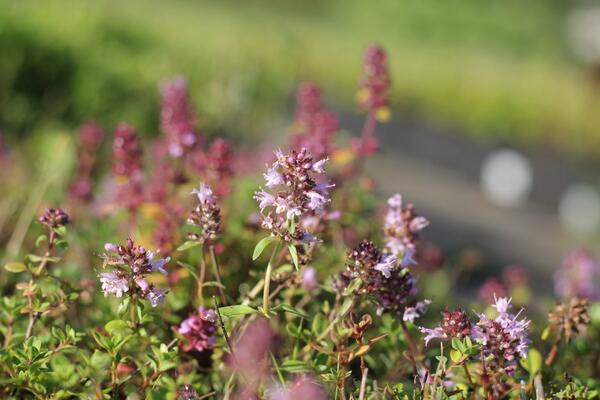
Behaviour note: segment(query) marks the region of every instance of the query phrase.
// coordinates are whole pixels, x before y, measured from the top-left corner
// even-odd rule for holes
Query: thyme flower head
[[[326,181],[324,177],[324,166],[328,159],[314,161],[308,150],[304,148],[299,151],[292,150],[287,155],[280,151],[275,152],[277,158],[264,174],[266,185],[269,191],[262,189],[254,194],[254,198],[258,202],[263,219],[262,224],[263,228],[270,230],[274,235],[279,236],[288,242],[297,241],[308,243],[316,241],[315,237],[305,230],[302,223],[303,218],[311,215],[315,212],[322,212],[330,201],[329,190],[333,185]]]
[[[527,358],[529,340],[527,330],[531,322],[525,318],[519,319],[520,312],[515,315],[508,312],[511,307],[511,299],[502,297],[497,299],[493,306],[497,312],[497,316],[492,319],[483,314],[479,314],[480,321],[473,328],[473,339],[481,345],[482,352],[484,357],[492,356],[492,360],[487,363],[490,369],[497,370],[502,370],[509,375],[512,375],[516,370],[518,358]]]
[[[117,297],[122,297],[126,294],[131,297],[136,298],[145,298],[154,307],[163,302],[166,290],[157,288],[152,284],[147,281],[147,276],[152,273],[157,272],[167,275],[167,272],[164,267],[169,262],[170,258],[160,259],[154,259],[156,253],[148,251],[143,247],[135,244],[129,237],[124,245],[116,245],[108,242],[105,246],[106,253],[102,255],[104,262],[104,267],[111,266],[112,270],[108,272],[104,272],[99,274],[101,285],[105,296],[111,295]]]

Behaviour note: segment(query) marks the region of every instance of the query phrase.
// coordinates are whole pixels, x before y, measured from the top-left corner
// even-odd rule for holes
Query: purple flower
[[[124,293],[141,298],[146,298],[151,304],[154,307],[163,302],[166,290],[156,288],[146,280],[147,275],[157,271],[165,275],[168,273],[163,267],[169,262],[170,258],[160,259],[154,259],[156,253],[147,251],[141,246],[135,245],[132,239],[127,239],[126,245],[117,245],[110,243],[106,243],[104,247],[107,253],[102,256],[104,259],[104,267],[109,266],[113,267],[112,271],[103,273],[99,275],[103,291],[105,295],[113,295],[117,297],[122,297]]]
[[[442,312],[442,319],[440,325],[432,329],[422,327],[420,328],[421,332],[426,334],[424,341],[427,346],[430,340],[435,339],[448,340],[454,338],[462,339],[471,335],[472,329],[472,324],[467,314],[462,309],[458,308],[451,312],[446,310]]]
[[[196,145],[199,140],[196,131],[196,118],[189,103],[186,78],[179,77],[162,84],[160,89],[162,97],[160,115],[161,127],[167,138],[169,153],[174,157],[180,157]]]
[[[410,274],[409,270],[399,265],[397,259],[393,256],[382,252],[371,242],[363,240],[356,248],[347,254],[346,267],[338,279],[336,286],[341,291],[347,287],[354,279],[360,279],[360,284],[356,290],[358,295],[371,295],[377,304],[378,315],[387,312],[412,323],[425,312],[427,305],[431,302],[427,300],[419,301],[415,298],[418,292],[415,278]]]
[[[268,391],[267,400],[327,400],[329,397],[323,387],[313,379],[306,376],[300,376],[290,385],[277,387]]]
[[[178,330],[179,333],[184,336],[186,342],[183,347],[183,350],[187,352],[194,349],[200,352],[214,347],[216,343],[216,339],[215,335],[217,328],[217,316],[214,310],[201,307],[199,307],[197,311],[182,322]]]
[[[113,134],[113,141],[112,145],[113,153],[113,170],[120,180],[119,191],[116,198],[121,202],[123,206],[131,210],[137,209],[143,200],[142,173],[142,148],[137,136],[136,130],[125,122],[118,125]]]
[[[207,241],[216,239],[221,227],[221,210],[211,188],[204,183],[201,183],[199,189],[194,189],[191,193],[197,195],[199,203],[191,212],[187,220],[188,224],[200,228],[201,233],[189,233],[188,240],[195,240],[204,243]]]
[[[386,278],[390,278],[391,272],[396,266],[397,260],[394,256],[386,255],[382,255],[379,261],[374,267],[374,269],[382,273]]]
[[[275,151],[276,161],[267,170],[264,176],[269,191],[262,189],[254,194],[254,199],[258,202],[263,219],[262,226],[268,229],[275,235],[280,237],[289,242],[302,242],[314,233],[307,230],[303,220],[319,217],[330,200],[328,189],[333,186],[323,179],[323,166],[326,160],[322,160],[315,162],[309,152],[304,148],[299,151],[293,150],[285,155],[281,150]]]
[[[109,295],[113,295],[117,297],[122,297],[125,292],[126,294],[129,290],[129,283],[125,275],[114,272],[109,272],[99,274],[100,278],[101,286],[105,296]]]
[[[147,293],[145,297],[150,303],[152,307],[156,307],[160,304],[164,303],[164,297],[168,290],[164,289],[159,289],[152,287],[147,290]]]
[[[39,221],[42,224],[52,229],[62,226],[67,225],[70,221],[69,215],[63,209],[59,208],[47,208],[44,213],[40,216]]]
[[[578,249],[569,253],[563,262],[561,269],[555,272],[554,277],[554,281],[555,291],[560,297],[567,298],[575,297],[591,299],[597,299],[599,296],[599,291],[596,282],[599,269],[599,265],[590,252],[584,249]]]
[[[312,83],[307,82],[301,84],[298,89],[296,99],[296,115],[293,133],[291,137],[290,144],[290,148],[307,148],[310,153],[317,159],[324,159],[332,154],[335,149],[335,135],[339,128],[337,117],[332,113],[326,109],[322,102],[322,94],[320,89]],[[320,169],[323,166],[317,162],[314,168],[315,172],[322,173]]]
[[[402,317],[404,321],[408,321],[414,323],[415,319],[419,318],[425,314],[428,305],[431,304],[431,300],[426,299],[421,301],[416,302],[414,306],[410,306],[406,308]]]
[[[370,45],[365,52],[363,61],[364,77],[360,84],[361,88],[358,98],[360,106],[365,110],[371,112],[376,112],[380,110],[388,108],[389,101],[387,92],[391,85],[391,80],[389,74],[387,62],[387,56],[383,48],[376,45]]]
[[[498,298],[493,306],[497,311],[497,315],[493,320],[482,314],[479,315],[480,320],[477,325],[473,327],[473,339],[481,345],[481,350],[484,357],[493,356],[491,360],[486,363],[489,368],[493,370],[504,370],[507,374],[512,375],[516,370],[518,358],[526,358],[527,356],[529,341],[527,331],[530,321],[524,318],[518,319],[520,312],[515,315],[509,313],[511,299],[503,298]]]
[[[206,203],[214,200],[213,193],[212,189],[206,184],[204,183],[200,183],[199,189],[193,189],[191,193],[197,195],[199,203]]]
[[[400,194],[396,194],[388,200],[388,207],[384,221],[384,231],[387,251],[395,256],[403,258],[405,263],[412,262],[412,256],[416,249],[416,244],[419,238],[420,231],[428,225],[429,221],[423,217],[416,215],[413,204],[408,204],[402,207],[402,198]]]

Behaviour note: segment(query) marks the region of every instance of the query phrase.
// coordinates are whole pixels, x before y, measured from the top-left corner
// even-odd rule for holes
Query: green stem
[[[197,293],[198,301],[200,306],[203,306],[204,302],[203,295],[203,288],[205,279],[206,269],[206,265],[204,257],[204,249],[205,248],[201,247],[200,258],[200,269],[199,276],[197,284],[198,284]]]
[[[132,296],[130,303],[130,319],[134,330],[137,326],[137,299],[133,297]]]
[[[225,305],[227,304],[227,300],[224,292],[220,271],[215,252],[214,247],[213,245],[210,245],[209,248],[212,264],[214,271],[216,279],[219,285],[218,288],[222,304]]]
[[[272,271],[273,265],[275,258],[279,251],[281,246],[281,242],[277,241],[275,248],[269,260],[265,274],[265,279],[263,291],[263,311],[268,318],[269,304],[269,296],[271,275]]]

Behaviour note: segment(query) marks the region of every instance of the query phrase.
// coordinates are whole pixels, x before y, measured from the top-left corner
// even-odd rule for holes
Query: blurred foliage
[[[356,0],[323,2],[229,1],[209,2],[177,1],[79,2],[71,0],[0,2],[0,127],[12,136],[28,134],[41,127],[58,123],[69,128],[90,117],[112,126],[124,118],[140,128],[144,134],[156,134],[157,81],[180,74],[188,76],[193,93],[203,93],[195,99],[207,130],[224,132],[233,137],[249,139],[277,124],[268,115],[282,115],[295,82],[311,76],[343,107],[353,107],[347,100],[354,93],[360,64],[355,57],[370,41],[378,41],[390,51],[395,102],[406,113],[417,112],[437,122],[460,126],[470,133],[510,141],[532,141],[590,154],[598,147],[598,88],[591,84],[584,71],[570,60],[565,38],[565,16],[572,5],[554,0],[484,2],[473,0],[451,1],[383,1],[370,4]]]

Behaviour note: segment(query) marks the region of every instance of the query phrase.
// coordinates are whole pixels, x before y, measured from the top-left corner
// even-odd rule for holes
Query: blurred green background
[[[223,133],[248,143],[290,114],[292,94],[299,80],[312,79],[324,88],[330,102],[342,109],[353,110],[357,80],[360,75],[362,50],[371,42],[379,42],[388,50],[392,67],[394,115],[409,114],[458,129],[472,135],[515,143],[543,144],[574,154],[596,156],[600,150],[600,92],[589,66],[577,64],[569,49],[566,31],[567,15],[577,3],[554,0],[514,0],[492,1],[473,0],[365,1],[356,0],[320,1],[140,1],[3,0],[0,5],[0,127],[12,141],[48,129],[74,128],[82,121],[93,117],[111,128],[120,120],[130,121],[146,135],[158,134],[158,82],[178,74],[189,77],[191,94],[205,130],[213,134]]]

